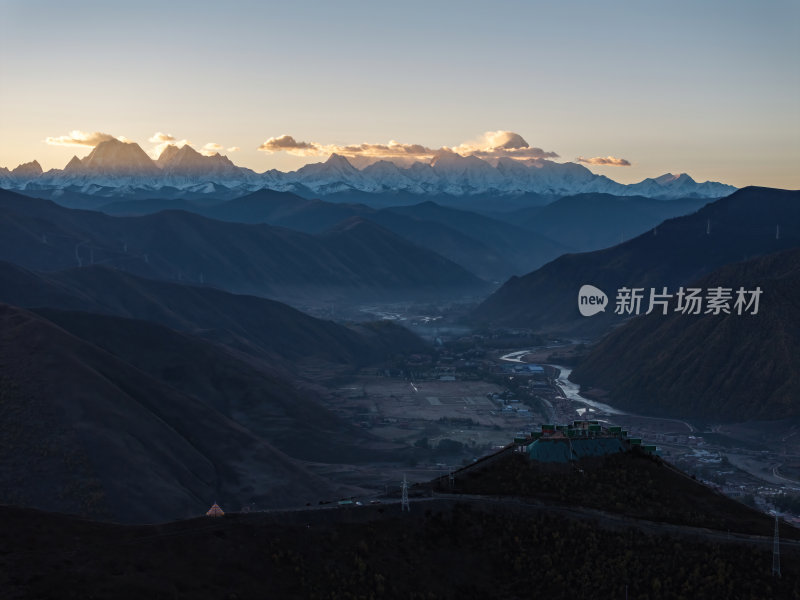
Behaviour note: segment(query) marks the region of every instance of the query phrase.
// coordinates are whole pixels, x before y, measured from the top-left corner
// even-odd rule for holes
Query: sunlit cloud
[[[437,151],[418,144],[405,144],[392,140],[385,144],[378,144],[364,143],[356,145],[338,146],[335,147],[337,152],[344,155],[361,156],[380,158],[402,158],[413,157],[428,158],[433,156]]]
[[[155,144],[157,144],[147,152],[154,159],[158,158],[168,146],[175,146],[179,148],[191,143],[186,139],[179,140],[171,134],[165,133],[158,131],[148,138],[148,142]]]
[[[199,152],[205,156],[212,156],[215,154],[221,153],[219,152],[225,149],[223,146],[217,143],[210,142],[206,143]]]
[[[616,166],[631,166],[631,162],[626,159],[609,156],[607,157],[596,157],[590,158],[578,157],[576,162],[579,162],[593,165]]]
[[[326,144],[314,141],[299,140],[288,134],[268,138],[257,149],[268,154],[279,152],[301,157],[326,157],[335,153],[349,158],[354,164],[361,168],[379,160],[387,160],[406,166],[416,161],[429,162],[440,152],[451,152],[464,156],[475,156],[494,164],[501,158],[510,158],[528,164],[537,164],[542,160],[559,158],[558,153],[532,146],[518,133],[508,130],[486,131],[475,139],[454,146],[430,147],[421,144],[405,143],[392,140],[386,143]],[[92,148],[103,142],[114,139],[131,143],[127,138],[102,132],[88,132],[73,130],[67,135],[48,137],[44,140],[48,145]],[[153,145],[147,153],[155,160],[170,146],[178,148],[193,144],[187,139],[179,139],[171,133],[157,131],[146,140]],[[591,158],[577,157],[576,162],[599,166],[633,166],[629,160],[612,156]],[[225,147],[217,142],[209,142],[198,149],[201,154],[209,156],[226,151],[230,153],[241,151],[238,146]]]
[[[271,137],[261,144],[257,149],[264,152],[271,153],[283,151],[296,156],[316,156],[323,153],[321,145],[315,143],[299,142],[295,140],[292,136],[285,134],[277,137]]]
[[[46,144],[57,146],[76,146],[93,148],[102,142],[114,139],[120,139],[110,134],[101,132],[85,132],[78,130],[72,130],[69,134],[56,137],[48,137],[44,140]]]
[[[478,140],[463,143],[458,146],[449,149],[459,154],[467,156],[471,155],[490,160],[505,157],[517,159],[538,159],[559,158],[557,152],[547,151],[537,147],[531,147],[522,136],[514,132],[502,130],[485,132]]]
[[[420,144],[403,143],[392,140],[385,144],[367,143],[346,145],[326,144],[310,141],[298,141],[293,136],[285,134],[277,137],[271,137],[259,146],[258,150],[269,153],[284,152],[295,156],[308,157],[325,156],[335,153],[351,158],[358,158],[363,165],[378,160],[389,160],[405,163],[416,160],[429,162],[438,152],[449,151],[465,156],[476,156],[490,161],[505,157],[520,159],[558,158],[558,154],[530,146],[520,135],[509,131],[487,132],[475,141],[466,142],[454,147],[431,148]]]
[[[151,143],[156,143],[173,142],[177,140],[173,135],[164,133],[159,131],[153,134],[148,140]]]

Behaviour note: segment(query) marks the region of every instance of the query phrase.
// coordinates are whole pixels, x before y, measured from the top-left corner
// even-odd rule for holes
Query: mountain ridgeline
[[[54,169],[44,173],[37,161],[11,170],[0,168],[0,186],[23,190],[33,189],[52,192],[82,190],[102,194],[115,187],[117,196],[133,196],[145,189],[158,196],[164,187],[169,195],[175,188],[191,193],[213,190],[218,185],[239,190],[237,195],[266,187],[284,191],[309,191],[317,196],[356,192],[379,193],[409,193],[421,196],[445,194],[457,196],[538,194],[560,196],[581,193],[605,193],[671,198],[691,196],[709,198],[724,196],[732,192],[734,187],[714,182],[697,183],[687,174],[675,175],[667,174],[630,185],[620,184],[575,162],[559,163],[545,159],[515,160],[505,157],[491,163],[475,156],[465,156],[442,149],[428,162],[416,162],[406,167],[382,160],[358,169],[344,156],[333,154],[323,163],[308,164],[293,172],[285,173],[273,169],[260,174],[235,165],[226,157],[216,154],[205,156],[189,146],[167,146],[156,161],[152,159],[137,144],[110,139],[101,142],[84,158],[73,157],[64,169]]]
[[[502,219],[512,222],[559,242],[574,251],[585,252],[613,246],[654,228],[664,220],[692,213],[704,206],[710,200],[691,198],[661,200],[637,196],[616,196],[608,194],[582,194],[560,198],[544,206],[534,206],[497,215]]]
[[[183,211],[168,211],[141,217],[112,217],[96,212],[67,209],[50,202],[0,190],[0,258],[34,270],[53,271],[72,267],[101,264],[151,278],[212,285],[236,292],[253,293],[283,298],[326,300],[365,298],[400,299],[405,295],[416,298],[479,292],[486,289],[485,282],[443,257],[409,242],[371,222],[359,220],[322,235],[316,236],[269,226],[221,222]]]
[[[411,353],[423,351],[426,345],[407,329],[386,321],[346,326],[312,317],[284,304],[260,297],[233,294],[216,289],[147,279],[102,266],[69,269],[50,273],[37,273],[0,260],[0,302],[31,308],[45,307],[102,314],[150,321],[221,344],[262,360],[268,360],[291,372],[303,373],[307,369],[314,371],[324,368],[336,373],[361,366],[375,360],[384,360],[396,352]]]
[[[607,249],[581,254],[567,254],[524,276],[512,278],[480,305],[471,316],[471,322],[484,325],[527,328],[593,337],[619,324],[629,315],[618,315],[612,310],[619,288],[643,288],[647,293],[640,312],[646,312],[650,288],[674,294],[679,286],[685,285],[726,264],[795,247],[800,245],[800,192],[751,187],[709,204],[692,214],[671,219],[629,241]],[[578,291],[584,283],[596,286],[608,295],[609,303],[605,311],[589,318],[582,316],[578,309]]]
[[[223,221],[257,224],[264,223],[314,234],[326,231],[353,217],[359,217],[376,224],[421,247],[434,251],[487,281],[504,280],[514,274],[525,273],[546,263],[571,249],[531,230],[473,212],[444,206],[428,201],[412,205],[376,209],[366,205],[301,198],[293,193],[261,190],[242,197],[209,205],[181,200],[174,201],[160,200],[118,201],[102,206],[100,210],[113,215],[144,215],[171,208],[178,208]]]

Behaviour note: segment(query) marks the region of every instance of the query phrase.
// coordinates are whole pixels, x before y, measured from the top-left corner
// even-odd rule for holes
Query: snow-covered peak
[[[153,175],[157,173],[158,169],[155,164],[141,148],[138,144],[124,142],[114,139],[109,139],[98,144],[82,162],[86,172],[101,175]]]
[[[475,156],[466,156],[447,150],[441,150],[435,154],[429,165],[437,172],[453,171],[454,170],[462,171],[466,169],[481,169],[485,170],[485,167],[492,168],[490,164]]]
[[[296,180],[314,188],[331,184],[351,181],[356,182],[362,179],[361,172],[357,169],[343,156],[333,153],[325,162],[305,165],[299,169],[293,174]]]
[[[625,186],[632,193],[657,198],[669,198],[685,196],[695,196],[712,198],[725,196],[735,191],[735,187],[720,183],[707,181],[703,183],[697,183],[692,177],[685,173],[678,175],[668,173],[658,177],[646,179],[638,183]]]
[[[343,156],[336,153],[332,153],[328,159],[323,164],[327,166],[341,171],[348,171],[355,170],[355,167]]]
[[[21,178],[31,178],[40,176],[43,172],[41,165],[39,164],[37,160],[33,160],[33,161],[21,164],[12,170],[10,172],[11,176]]]
[[[180,186],[208,182],[214,180],[227,183],[238,179],[245,180],[249,178],[242,170],[231,162],[228,158],[217,153],[211,156],[205,156],[187,144],[179,148],[173,145],[167,147],[158,159],[159,165],[164,178],[172,185]]]
[[[180,149],[177,145],[169,144],[163,149],[156,162],[157,166],[162,168],[171,161],[174,156],[178,153]]]
[[[69,173],[82,172],[84,169],[83,161],[74,155],[64,168],[63,170],[65,173]]]
[[[677,176],[671,173],[667,173],[652,179],[652,181],[660,185],[663,185],[675,180]],[[647,181],[646,179],[642,181]]]
[[[664,199],[692,196],[708,198],[722,197],[735,191],[734,187],[714,182],[697,183],[687,174],[668,174],[629,185],[620,184],[577,163],[562,163],[542,158],[518,160],[507,157],[500,158],[493,164],[476,156],[465,156],[446,150],[437,153],[430,163],[416,162],[407,168],[385,160],[376,161],[359,170],[344,156],[333,154],[324,162],[309,164],[293,172],[286,173],[274,170],[259,174],[237,166],[228,157],[218,154],[205,156],[190,146],[167,146],[156,162],[150,159],[137,144],[108,140],[100,144],[84,159],[73,158],[63,170],[53,170],[43,174],[38,162],[29,163],[11,171],[0,171],[0,184],[17,189],[30,185],[80,190],[84,193],[121,194],[127,189],[158,190],[166,186],[203,193],[213,193],[217,189],[252,191],[265,187],[282,191],[292,191],[306,197],[320,196],[343,191],[382,192],[403,192],[421,195],[521,194],[530,192],[553,196],[600,192],[618,195],[639,195]]]

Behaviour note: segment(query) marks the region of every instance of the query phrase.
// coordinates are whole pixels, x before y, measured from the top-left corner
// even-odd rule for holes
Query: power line
[[[778,516],[776,513],[775,518],[774,538],[773,547],[773,556],[772,575],[781,578],[780,561],[780,551],[779,528]]]

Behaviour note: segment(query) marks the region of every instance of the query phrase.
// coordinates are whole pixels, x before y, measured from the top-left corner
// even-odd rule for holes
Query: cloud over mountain
[[[186,145],[193,146],[192,142],[187,139],[178,140],[173,134],[164,133],[159,131],[153,134],[148,140],[150,143],[157,144],[149,152],[150,156],[156,159],[161,156],[168,146],[174,146],[180,148]],[[199,149],[199,153],[205,156],[212,156],[221,152],[226,149],[223,145],[213,142],[208,142]],[[239,150],[239,147],[234,146],[227,149],[228,152],[234,152]]]
[[[476,156],[494,165],[503,157],[524,161],[560,158],[558,153],[530,145],[520,134],[507,130],[486,131],[476,139],[453,146],[430,147],[415,143],[403,143],[392,139],[388,143],[330,144],[300,140],[291,135],[285,134],[267,139],[256,149],[269,154],[281,152],[300,157],[325,157],[335,154],[348,157],[359,169],[381,160],[386,160],[406,166],[418,161],[426,164],[445,151],[464,156]],[[95,147],[100,143],[112,139],[130,141],[123,137],[100,132],[86,132],[75,130],[68,135],[46,138],[45,142],[51,145]],[[156,131],[148,140],[153,146],[147,153],[156,160],[170,146],[182,147],[186,145],[194,146],[188,139],[179,139],[170,133]],[[593,165],[618,166],[632,166],[627,159],[608,156],[588,158],[580,157],[575,161]],[[202,155],[211,156],[226,150],[224,145],[209,141],[198,150]],[[241,150],[237,145],[226,148],[229,153]]]
[[[204,145],[200,151],[200,153],[206,156],[212,156],[224,150],[223,146],[217,143],[209,142]]]
[[[117,138],[111,134],[100,132],[85,132],[78,130],[72,130],[69,134],[55,137],[47,137],[44,142],[49,145],[62,146],[77,146],[93,148],[102,142]]]
[[[547,151],[537,147],[531,147],[521,135],[510,131],[499,130],[486,132],[477,141],[466,142],[449,150],[465,156],[473,155],[485,159],[497,159],[503,157],[526,159],[559,158],[557,152]]]
[[[151,143],[156,144],[148,153],[152,158],[156,159],[161,156],[161,155],[168,146],[175,146],[179,148],[191,144],[188,139],[177,140],[177,138],[171,134],[165,133],[158,131],[151,136],[148,140]]]
[[[578,157],[576,160],[583,163],[595,165],[614,166],[631,166],[631,162],[626,159],[610,156],[605,157],[596,157],[590,158]]]
[[[154,143],[174,142],[177,139],[172,135],[163,133],[159,131],[153,134],[148,140],[149,142]]]
[[[283,151],[296,156],[322,156],[337,154],[348,157],[377,160],[410,160],[428,161],[443,151],[449,151],[465,156],[476,156],[483,159],[494,160],[504,157],[527,159],[558,158],[557,153],[530,146],[521,135],[510,131],[500,130],[486,132],[476,140],[463,143],[454,147],[431,148],[420,144],[402,143],[392,140],[385,144],[363,142],[365,143],[350,145],[324,144],[317,142],[298,141],[293,136],[285,134],[277,137],[271,137],[259,146],[258,150],[270,153]]]
[[[277,137],[271,137],[259,146],[257,150],[269,153],[282,151],[299,156],[314,156],[319,154],[320,145],[315,143],[299,142],[292,136],[284,134]]]

